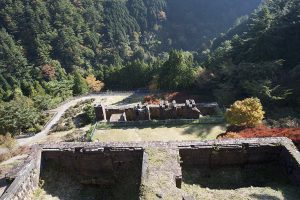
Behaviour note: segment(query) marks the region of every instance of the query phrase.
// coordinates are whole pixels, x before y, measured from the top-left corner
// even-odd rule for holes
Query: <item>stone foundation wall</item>
[[[38,187],[40,174],[41,154],[41,149],[36,147],[35,147],[32,152],[31,154],[25,162],[23,167],[18,171],[12,171],[15,173],[11,173],[7,174],[6,178],[8,182],[11,182],[11,185],[9,187],[0,198],[2,200],[32,200],[32,195],[36,188]]]
[[[281,164],[284,168],[290,179],[291,180],[296,184],[300,186],[300,159],[299,152],[294,145],[289,145],[291,144],[287,141],[283,142],[286,143],[283,147],[283,148],[280,154],[280,160]]]
[[[180,149],[180,157],[184,160],[183,164],[186,165],[206,167],[223,166],[233,166],[238,165],[266,163],[271,162],[278,161],[283,148],[282,146],[271,146],[265,145],[260,146],[249,144],[243,144],[239,145],[224,146],[214,147],[210,146],[204,147],[193,147]]]
[[[11,174],[6,178],[13,181],[11,185],[0,199],[11,200],[31,199],[31,195],[38,186],[38,182],[40,174],[40,166],[44,167],[52,162],[60,165],[77,175],[79,182],[86,184],[109,185],[113,184],[116,177],[116,172],[123,169],[130,170],[130,166],[134,166],[139,165],[140,169],[141,179],[140,195],[142,200],[151,197],[163,199],[169,199],[167,198],[182,200],[184,195],[181,189],[182,178],[181,175],[181,167],[190,166],[203,167],[242,166],[246,164],[260,164],[277,162],[281,165],[290,179],[300,186],[300,154],[290,139],[284,138],[254,138],[252,139],[222,140],[203,141],[169,142],[111,143],[69,143],[51,144],[40,146],[36,146],[28,161],[20,171],[15,174]]]
[[[201,103],[197,104],[192,100],[187,100],[187,103],[183,104],[176,104],[176,102],[171,103],[165,102],[158,105],[145,105],[139,106],[141,105],[133,106],[109,106],[99,105],[95,106],[95,110],[96,116],[97,121],[109,120],[112,114],[118,114],[125,113],[127,121],[132,121],[155,120],[180,119],[199,119],[200,115],[204,116],[211,115],[218,115],[220,110],[217,103],[207,103],[209,104]]]
[[[105,148],[95,151],[44,151],[42,154],[42,164],[45,168],[48,165],[54,165],[59,167],[63,169],[67,169],[70,173],[74,174],[79,182],[83,184],[110,185],[114,184],[116,178],[116,174],[125,169],[129,169],[135,167],[142,168],[143,151],[139,148],[135,149],[128,150],[128,151],[116,148]]]

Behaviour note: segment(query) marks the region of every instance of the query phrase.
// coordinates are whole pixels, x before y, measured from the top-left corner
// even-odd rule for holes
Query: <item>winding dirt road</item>
[[[47,136],[53,125],[57,123],[64,114],[68,108],[77,104],[78,102],[94,98],[96,99],[95,103],[99,103],[112,104],[121,101],[134,94],[134,92],[103,92],[105,93],[87,95],[71,99],[66,101],[61,104],[56,108],[49,111],[56,114],[52,118],[43,129],[42,131],[33,136],[24,138],[20,138],[16,139],[18,146],[30,146],[38,143],[42,140],[47,140]],[[9,160],[0,163],[0,197],[9,185],[5,179],[5,174],[11,169],[17,165],[16,161],[22,163],[27,156],[26,154],[22,155],[18,155],[9,159]],[[10,150],[6,148],[0,148],[0,154],[5,153]]]
[[[66,111],[66,110],[72,106],[76,105],[78,102],[94,98],[96,98],[100,97],[105,98],[117,96],[124,96],[124,98],[133,94],[133,92],[108,92],[110,93],[105,92],[105,93],[86,95],[88,96],[82,96],[68,101],[60,105],[58,108],[51,110],[52,112],[56,113],[55,115],[42,131],[30,137],[16,139],[19,146],[35,144],[38,141],[43,138],[46,137],[50,130],[53,125],[56,124]]]

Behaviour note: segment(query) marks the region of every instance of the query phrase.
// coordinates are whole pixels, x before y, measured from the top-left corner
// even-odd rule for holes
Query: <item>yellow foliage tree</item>
[[[102,91],[100,90],[104,87],[104,83],[98,80],[96,80],[95,76],[91,74],[87,76],[86,79],[85,79],[89,87],[93,92],[97,92]]]
[[[263,107],[259,99],[257,98],[248,98],[241,101],[237,101],[226,111],[225,116],[227,120],[231,125],[244,126],[254,126],[262,122],[262,120],[264,117],[265,112],[263,111]]]

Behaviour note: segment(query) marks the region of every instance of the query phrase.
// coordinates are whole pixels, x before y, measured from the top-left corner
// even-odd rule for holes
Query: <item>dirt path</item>
[[[66,110],[72,106],[75,106],[78,102],[90,99],[95,98],[95,103],[113,104],[118,103],[131,96],[135,93],[132,92],[110,92],[108,93],[94,94],[80,97],[69,100],[63,103],[56,108],[48,112],[55,113],[54,117],[48,123],[43,130],[35,135],[30,137],[20,138],[16,139],[18,146],[30,146],[34,144],[41,143],[53,140],[52,136],[49,136],[48,134],[52,126],[57,123],[66,111]],[[28,155],[18,155],[7,160],[1,163],[0,164],[0,197],[7,187],[8,185],[5,179],[5,174],[11,169],[24,160]],[[10,150],[6,148],[0,148],[0,153],[6,153]]]
[[[117,96],[121,96],[125,98],[133,94],[132,92],[124,93],[112,92],[110,93],[105,93],[89,95],[77,98],[67,102],[59,106],[58,108],[51,110],[52,111],[56,113],[54,117],[52,119],[42,131],[31,137],[21,138],[17,139],[17,142],[19,146],[27,145],[31,145],[36,143],[43,138],[46,137],[50,130],[53,125],[58,122],[61,117],[62,117],[66,110],[72,106],[76,105],[79,101],[83,101],[89,99],[102,97],[103,98],[107,98]]]

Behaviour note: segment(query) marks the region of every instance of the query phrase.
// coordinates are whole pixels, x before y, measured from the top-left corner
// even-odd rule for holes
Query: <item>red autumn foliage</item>
[[[217,137],[221,139],[228,138],[232,138],[231,136],[232,130],[242,138],[247,138],[274,137],[286,137],[292,140],[296,145],[300,145],[300,128],[270,128],[263,125],[261,125],[253,128],[249,128],[239,129],[241,130],[236,129],[234,130],[235,127],[230,127],[225,134],[222,134]]]
[[[162,99],[167,100],[167,101],[172,102],[174,100],[178,103],[186,103],[184,102],[188,99],[193,99],[197,102],[200,102],[201,101],[201,97],[198,95],[191,95],[181,92],[173,92],[169,93],[165,93],[162,95]]]
[[[149,96],[145,96],[143,102],[144,103],[158,105],[160,104],[160,98],[158,96],[154,95],[147,95]]]
[[[157,104],[157,106],[160,102],[160,100],[163,100],[171,102],[174,100],[178,103],[186,103],[184,102],[188,99],[193,99],[197,102],[200,102],[202,98],[198,95],[191,95],[181,92],[167,92],[169,93],[165,93],[158,95],[149,95],[144,97],[144,103],[153,104]]]

